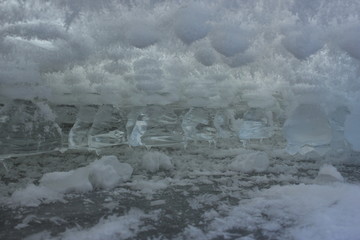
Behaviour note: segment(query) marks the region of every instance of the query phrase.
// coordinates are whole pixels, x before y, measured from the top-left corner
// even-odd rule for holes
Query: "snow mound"
[[[112,188],[122,182],[129,180],[133,172],[133,168],[129,164],[125,163],[120,163],[116,157],[117,156],[106,156],[94,162],[90,165],[89,180],[94,187],[107,189]]]
[[[321,183],[336,182],[338,181],[343,182],[344,180],[343,176],[338,171],[334,166],[328,164],[324,164],[320,169],[318,175],[315,180],[316,183]]]
[[[251,199],[241,201],[238,206],[229,210],[230,216],[223,218],[218,218],[213,221],[210,227],[212,230],[209,239],[226,230],[235,229],[241,229],[245,231],[254,231],[259,230],[265,238],[305,240],[305,239],[322,240],[358,239],[360,232],[358,225],[360,221],[360,204],[358,200],[360,197],[360,187],[355,185],[345,184],[340,183],[332,185],[303,185],[275,186],[259,192]]]
[[[116,187],[119,184],[130,179],[133,169],[129,164],[119,162],[116,156],[103,156],[101,159],[97,160],[85,167],[78,168],[67,172],[53,172],[44,174],[40,181],[39,187],[33,184],[29,184],[25,189],[21,189],[14,192],[11,197],[11,203],[22,206],[38,206],[42,203],[46,203],[63,200],[63,196],[65,193],[76,192],[86,192],[91,191],[95,188],[101,188],[108,189]]]
[[[29,207],[36,207],[40,205],[42,203],[49,203],[59,201],[64,201],[63,198],[63,194],[43,186],[37,186],[33,184],[30,184],[24,189],[17,190],[12,194],[11,199],[12,204]]]
[[[165,154],[161,152],[153,151],[155,152],[148,152],[143,155],[141,165],[144,170],[154,173],[160,170],[169,170],[173,168],[173,165],[171,161],[171,158]]]
[[[40,181],[40,186],[45,187],[54,191],[62,193],[75,192],[85,192],[93,190],[93,187],[88,178],[89,174],[89,167],[83,167],[77,169],[66,172],[53,172],[44,174]]]
[[[138,209],[132,208],[128,213],[123,216],[111,216],[106,219],[101,219],[98,224],[88,229],[79,229],[77,228],[69,229],[61,235],[61,239],[68,240],[79,240],[84,239],[88,240],[107,239],[125,239],[134,238],[141,229],[141,227],[144,223],[144,218],[155,217],[147,214]],[[57,237],[53,239],[58,239]]]
[[[247,173],[252,172],[262,172],[266,170],[269,166],[269,159],[266,153],[262,152],[249,152],[237,156],[231,164],[230,164],[229,168],[232,170],[239,171]]]

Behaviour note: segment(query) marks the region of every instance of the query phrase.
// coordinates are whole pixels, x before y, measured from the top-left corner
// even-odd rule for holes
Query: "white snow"
[[[30,207],[34,207],[38,206],[43,203],[49,203],[59,201],[64,201],[63,198],[63,194],[43,186],[37,186],[33,184],[29,184],[26,188],[16,190],[12,195],[10,204],[13,205],[17,205]]]
[[[318,175],[315,180],[316,183],[325,183],[334,182],[336,181],[343,182],[344,180],[343,176],[338,171],[334,166],[328,164],[324,164],[320,169]]]
[[[74,228],[68,229],[58,237],[51,238],[46,232],[39,233],[35,235],[29,237],[26,239],[37,239],[33,237],[45,236],[50,240],[56,240],[60,239],[65,240],[97,240],[101,239],[105,240],[120,239],[127,239],[135,237],[137,233],[141,228],[145,218],[149,218],[152,219],[156,218],[156,212],[151,214],[146,214],[142,211],[135,208],[133,208],[128,211],[128,213],[122,216],[115,216],[115,215],[100,219],[100,221],[94,226],[88,229],[84,229]]]
[[[63,193],[74,192],[85,192],[93,190],[93,187],[88,178],[89,174],[89,167],[83,167],[77,169],[66,172],[53,172],[44,174],[40,181],[40,186],[42,186],[57,192]]]
[[[90,166],[89,176],[89,180],[94,187],[107,189],[112,188],[123,182],[128,181],[132,175],[133,169],[129,164],[125,163],[120,163],[116,156],[105,156],[100,159],[93,162]]]
[[[160,170],[169,170],[173,168],[173,165],[171,161],[171,158],[165,154],[161,152],[153,151],[145,153],[142,157],[142,160],[141,165],[144,170],[151,172],[156,172]]]
[[[360,187],[357,185],[343,184],[339,183],[331,185],[301,185],[274,186],[268,189],[256,193],[252,199],[240,201],[238,206],[228,210],[229,217],[215,219],[212,223],[210,227],[213,231],[208,235],[213,236],[221,235],[224,230],[233,228],[254,231],[258,229],[268,238],[305,240],[309,239],[318,240],[324,240],[358,239],[360,232],[358,225],[360,221]]]
[[[46,203],[58,201],[63,201],[64,194],[72,192],[86,192],[91,191],[95,188],[101,188],[108,189],[113,188],[122,183],[129,180],[134,169],[128,164],[119,162],[116,156],[109,156],[104,156],[100,159],[93,162],[87,166],[68,171],[69,172],[53,172],[44,174],[42,178],[39,181],[40,185],[29,184],[26,188],[17,190],[11,195],[11,204],[23,206],[38,206],[42,203]]]

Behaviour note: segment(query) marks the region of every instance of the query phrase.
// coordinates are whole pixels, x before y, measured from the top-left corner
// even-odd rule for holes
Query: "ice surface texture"
[[[360,94],[359,67],[359,21],[360,3],[356,0],[349,0],[345,5],[336,0],[303,1],[291,0],[222,1],[186,1],[180,4],[174,0],[156,1],[122,1],[118,0],[80,1],[76,3],[66,0],[51,2],[32,0],[25,2],[12,0],[0,2],[0,106],[14,99],[31,100],[35,103],[42,101],[50,105],[59,116],[56,123],[63,129],[62,140],[62,146],[68,145],[72,148],[98,148],[123,144],[134,146],[159,146],[180,145],[189,140],[214,143],[214,139],[235,136],[244,141],[273,137],[286,119],[292,115],[296,107],[317,105],[329,121],[331,113],[338,107],[349,108],[349,117],[345,125],[346,139],[353,150],[358,150],[358,140],[352,132],[356,132],[354,106]],[[338,146],[345,152],[348,146],[342,143],[342,134],[333,130],[331,134],[337,141],[329,140],[328,133],[311,134],[305,131],[302,138],[315,137],[309,144],[289,136],[289,152],[327,152],[320,147],[324,145]],[[199,108],[237,108],[243,105],[247,108],[235,112],[233,118],[226,112],[205,116]],[[66,115],[72,110],[63,106],[74,106],[80,110],[74,127],[69,125]],[[47,143],[38,147],[42,150],[54,149],[56,144],[47,134],[41,134]],[[175,109],[186,109],[187,114],[179,114]],[[151,110],[140,109],[150,105],[158,106]],[[173,106],[172,110],[162,110],[161,106]],[[1,150],[8,152],[14,147],[6,146]],[[123,108],[134,109],[128,112],[122,112]],[[285,132],[289,135],[293,135],[288,128]],[[3,113],[1,122],[7,120]],[[287,125],[295,124],[288,120]],[[55,129],[49,129],[55,135]]]
[[[222,108],[209,108],[199,107],[183,108],[171,106],[150,105],[145,107],[120,107],[112,104],[96,105],[53,105],[49,106],[47,102],[40,101],[18,100],[9,101],[0,111],[2,142],[1,153],[4,157],[19,154],[31,154],[49,151],[71,149],[98,150],[125,145],[132,147],[140,147],[185,148],[190,144],[194,145],[201,144],[215,145],[230,140],[246,146],[248,142],[260,146],[263,140],[272,141],[274,146],[282,147],[285,139],[287,143],[286,151],[291,155],[298,154],[304,155],[314,153],[326,157],[330,156],[334,157],[354,151],[359,151],[356,124],[358,120],[358,115],[355,110],[351,113],[346,106],[341,106],[330,112],[326,113],[324,108],[317,104],[306,103],[298,105],[286,116],[278,105],[281,99],[270,97],[258,98],[248,95],[246,101],[234,107]],[[281,123],[285,117],[286,121]]]
[[[359,90],[358,72],[359,48],[356,42],[359,37],[359,4],[357,0],[349,0],[345,7],[337,1],[320,0],[313,3],[309,1],[273,0],[241,1],[231,4],[226,1],[200,1],[179,3],[173,0],[159,1],[124,1],[116,0],[82,1],[75,3],[65,0],[46,3],[42,0],[32,0],[26,3],[11,0],[0,3],[0,54],[0,94],[1,100],[9,98],[33,99],[38,98],[47,99],[52,102],[67,104],[83,103],[90,104],[115,104],[133,106],[152,104],[173,104],[183,106],[225,106],[238,103],[238,96],[254,91],[268,94],[281,93],[288,99],[305,91],[314,97],[320,94],[319,99],[322,103],[331,104],[328,100],[336,93],[341,101]]]

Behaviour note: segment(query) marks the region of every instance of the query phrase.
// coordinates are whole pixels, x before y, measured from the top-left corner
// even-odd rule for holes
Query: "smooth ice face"
[[[259,139],[263,139],[271,137],[275,133],[272,125],[273,121],[272,117],[272,113],[271,111],[259,108],[252,108],[245,112],[242,120],[239,126],[239,138],[242,140]]]
[[[61,148],[62,136],[61,130],[55,122],[55,115],[47,104],[42,102],[36,103],[24,100],[15,100],[8,103],[1,109],[0,114],[0,154],[15,154],[50,151],[57,148]]]
[[[287,150],[290,154],[294,154],[298,153],[305,154],[308,152],[315,150],[319,147],[330,144],[332,137],[332,133],[330,125],[327,117],[320,107],[321,106],[310,104],[301,104],[296,108],[286,121],[284,125],[283,132],[285,137],[287,141]]]
[[[185,135],[186,141],[207,141],[210,143],[215,142],[216,130],[212,125],[212,121],[211,112],[205,109],[201,108],[192,108],[183,116],[183,120],[181,124],[183,130]]]
[[[98,106],[81,106],[77,116],[76,121],[69,133],[69,148],[87,148],[88,146],[88,137],[89,131],[93,123],[97,110]]]
[[[180,121],[179,116],[175,113],[173,109],[169,107],[155,106],[142,107],[144,108],[135,109],[130,112],[128,116],[128,120],[126,126],[128,133],[129,145],[132,146],[158,147],[175,146],[183,145],[183,135],[182,130],[180,126]]]
[[[125,120],[126,122],[125,113],[121,110],[111,105],[102,105],[98,110],[94,118],[93,124],[89,130],[88,135],[88,144],[90,148],[96,148],[126,144],[126,137]]]

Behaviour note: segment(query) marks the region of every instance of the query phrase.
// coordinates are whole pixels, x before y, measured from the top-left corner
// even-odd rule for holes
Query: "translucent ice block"
[[[302,104],[297,107],[286,121],[283,128],[284,137],[286,138],[287,142],[287,150],[290,154],[294,154],[298,153],[305,154],[311,151],[315,151],[323,149],[325,145],[331,144],[332,136],[332,131],[327,117],[320,107],[320,106],[312,104]]]
[[[178,115],[170,108],[159,106],[149,106],[139,109],[135,110],[128,115],[127,129],[131,131],[131,133],[129,136],[129,145],[134,146],[139,146],[143,145],[147,147],[166,146],[174,146],[183,144],[183,136]]]
[[[204,109],[199,107],[193,107],[183,116],[183,120],[181,125],[184,132],[186,141],[192,140],[195,141],[206,141],[210,143],[214,143],[216,135],[216,129],[213,125],[213,118],[210,111]]]
[[[90,148],[98,148],[117,145],[125,144],[126,142],[125,114],[122,110],[112,105],[102,105],[97,112],[92,125],[89,131],[88,144]]]
[[[261,108],[252,108],[244,113],[243,119],[240,123],[239,132],[239,136],[240,140],[261,139],[270,138],[274,133],[272,121],[272,112]]]
[[[49,106],[44,102],[35,103],[27,100],[13,100],[7,104],[1,109],[0,114],[0,154],[20,154],[50,151],[61,147],[62,137],[61,130],[55,122],[55,116]]]
[[[94,118],[96,114],[98,107],[94,105],[84,105],[86,106],[81,106],[79,112],[77,116],[77,119],[69,134],[69,148],[87,148],[88,146],[88,134],[91,127],[93,123]]]

